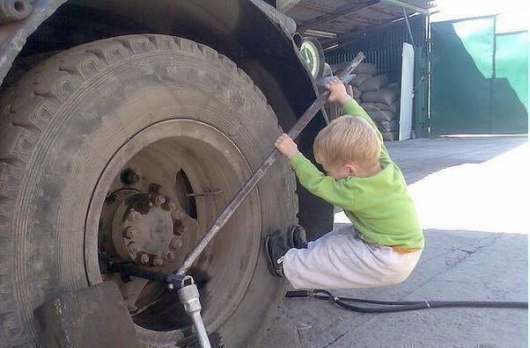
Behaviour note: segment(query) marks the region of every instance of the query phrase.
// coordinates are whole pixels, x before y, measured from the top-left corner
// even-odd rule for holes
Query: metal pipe
[[[410,25],[408,18],[408,16],[404,7],[402,7],[402,9],[404,16],[409,35],[411,40],[411,43],[414,47],[414,40]]]
[[[201,348],[211,348],[207,332],[206,330],[200,313],[202,308],[201,304],[199,300],[199,292],[196,285],[193,281],[191,284],[181,287],[177,292],[179,298],[187,313],[192,319]]]
[[[258,168],[246,182],[242,186],[217,218],[212,226],[200,242],[185,260],[183,264],[176,272],[177,275],[185,275],[188,270],[210,242],[213,239],[239,206],[261,179],[279,156],[280,154],[275,147]],[[317,98],[295,124],[288,134],[291,138],[295,139],[325,104],[330,92],[327,90],[321,94]],[[342,81],[358,66],[365,57],[364,52],[359,52],[353,61],[345,67],[338,77]]]

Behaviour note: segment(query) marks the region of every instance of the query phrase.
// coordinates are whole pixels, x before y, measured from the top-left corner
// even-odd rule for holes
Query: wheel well
[[[143,1],[120,1],[77,0],[65,2],[29,36],[14,65],[15,71],[25,70],[37,61],[50,54],[92,41],[121,35],[143,33],[158,33],[184,37],[209,46],[233,60],[250,76],[266,96],[284,128],[289,128],[310,104],[315,94],[312,82],[297,55],[291,40],[275,22],[250,1],[205,1],[197,2],[158,0],[150,1],[147,7]],[[3,84],[8,85],[15,80],[11,75]]]

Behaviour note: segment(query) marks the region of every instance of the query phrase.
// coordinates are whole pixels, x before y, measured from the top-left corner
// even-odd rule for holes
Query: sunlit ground
[[[528,234],[530,230],[530,153],[528,144],[524,144],[480,164],[472,163],[449,167],[433,173],[410,185],[409,189],[414,199],[424,229],[455,230]],[[343,212],[335,213],[335,223],[345,223],[350,222]]]

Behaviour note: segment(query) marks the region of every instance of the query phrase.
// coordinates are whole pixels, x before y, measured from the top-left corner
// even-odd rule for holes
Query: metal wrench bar
[[[266,173],[279,156],[281,154],[274,148],[254,173],[242,186],[224,209],[206,234],[192,252],[188,255],[183,264],[176,272],[177,275],[185,275],[189,269],[210,242],[216,235],[251,191]],[[293,139],[297,138],[302,131],[324,105],[330,93],[328,90],[320,94],[317,98],[295,124],[289,132],[289,136]],[[358,66],[365,57],[364,52],[359,52],[351,63],[346,66],[337,77],[342,81]]]

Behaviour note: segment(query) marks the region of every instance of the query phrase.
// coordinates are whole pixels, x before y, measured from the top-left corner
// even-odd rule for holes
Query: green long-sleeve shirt
[[[388,246],[401,246],[405,248],[424,248],[424,239],[414,204],[401,171],[391,159],[387,150],[383,143],[381,134],[369,116],[356,102],[352,100],[344,105],[344,113],[352,116],[364,118],[375,128],[382,143],[380,162],[383,170],[372,176],[368,177],[349,177],[337,180],[320,172],[313,164],[300,153],[296,155],[289,161],[302,185],[315,195],[332,204],[342,208],[364,240],[368,242]]]

